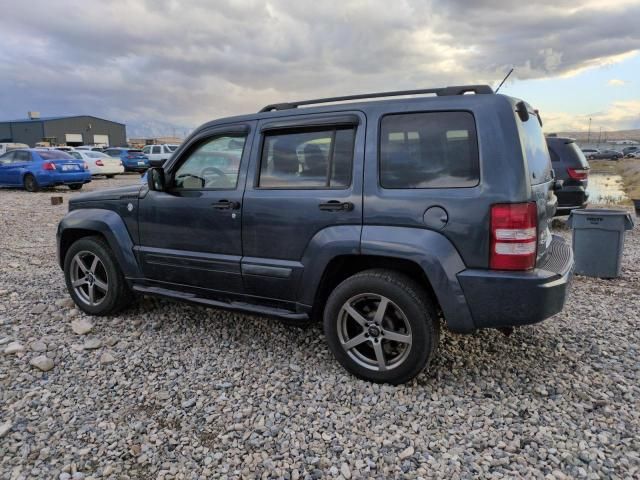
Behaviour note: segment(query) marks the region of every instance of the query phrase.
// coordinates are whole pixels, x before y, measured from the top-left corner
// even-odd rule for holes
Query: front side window
[[[258,186],[264,188],[326,188],[335,189],[346,188],[350,185],[354,146],[355,128],[333,128],[315,131],[287,132],[267,134],[264,140]]]
[[[160,154],[161,152],[161,147],[159,146],[155,146],[153,147],[152,148],[152,154]]]
[[[0,156],[0,164],[6,164],[11,163],[15,155],[15,153],[14,151],[10,151]]]
[[[246,139],[246,134],[237,134],[239,135],[219,136],[208,139],[198,145],[188,154],[187,158],[176,171],[174,184],[177,189],[232,189],[236,188],[240,165]]]
[[[476,130],[473,116],[466,112],[431,112],[427,113],[397,114],[384,116],[381,123],[380,144],[380,183],[383,188],[394,189],[445,188],[474,187],[479,181],[479,160]]]
[[[142,152],[145,154],[149,154],[150,152],[150,148],[152,147],[147,146],[142,149]]]

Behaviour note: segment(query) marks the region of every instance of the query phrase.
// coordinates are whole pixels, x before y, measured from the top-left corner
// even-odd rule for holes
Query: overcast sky
[[[25,117],[28,110],[40,111],[42,115],[89,114],[121,121],[139,129],[170,134],[172,125],[182,129],[222,116],[258,111],[263,104],[309,97],[469,83],[497,84],[512,65],[516,70],[503,92],[523,98],[541,109],[549,129],[585,129],[588,118],[605,129],[640,128],[640,1],[553,0],[516,2],[496,0],[340,0],[308,1],[278,0],[192,1],[160,0],[44,1],[20,0],[3,9],[0,36],[0,119]]]

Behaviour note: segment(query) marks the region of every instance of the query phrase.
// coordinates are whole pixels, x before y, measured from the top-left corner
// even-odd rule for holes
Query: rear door
[[[362,220],[362,173],[364,152],[365,116],[360,112],[343,112],[339,114],[301,115],[261,121],[258,126],[259,136],[252,159],[243,204],[243,254],[242,269],[245,288],[248,294],[283,301],[294,301],[297,297],[298,283],[304,268],[302,260],[313,239],[331,235],[331,227],[344,226],[359,229],[354,235],[359,239]]]

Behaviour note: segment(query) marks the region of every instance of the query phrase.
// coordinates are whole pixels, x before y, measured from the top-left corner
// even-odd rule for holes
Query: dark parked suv
[[[555,190],[558,201],[557,215],[568,215],[572,209],[586,208],[589,195],[587,191],[589,170],[590,168],[585,155],[576,144],[574,139],[563,137],[547,137],[547,144],[556,178],[562,181],[561,186]]]
[[[515,327],[540,321],[562,310],[572,270],[572,252],[562,239],[551,235],[548,227],[557,207],[551,162],[537,113],[524,101],[493,93],[489,86],[468,86],[343,97],[269,105],[258,113],[209,122],[196,130],[163,167],[148,170],[148,184],[95,192],[75,197],[58,228],[58,252],[69,292],[80,309],[94,315],[109,315],[128,305],[134,293],[161,296],[210,306],[280,317],[291,323],[322,319],[329,347],[342,365],[357,376],[376,382],[402,383],[417,375],[432,357],[438,343],[440,316],[451,331],[466,333],[483,328]],[[377,100],[373,98],[433,94],[429,97]]]

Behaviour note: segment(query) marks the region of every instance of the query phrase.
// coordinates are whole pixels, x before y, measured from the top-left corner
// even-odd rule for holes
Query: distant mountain
[[[564,136],[574,138],[581,141],[586,141],[589,137],[590,143],[594,143],[599,137],[602,142],[608,141],[629,140],[640,141],[640,129],[634,129],[630,130],[610,131],[604,131],[600,133],[600,131],[591,131],[590,136],[587,131],[573,132],[553,132],[560,136]]]
[[[184,138],[193,130],[194,126],[177,125],[166,122],[158,121],[146,121],[142,122],[130,122],[126,123],[127,138],[153,138],[170,136],[175,137]]]

